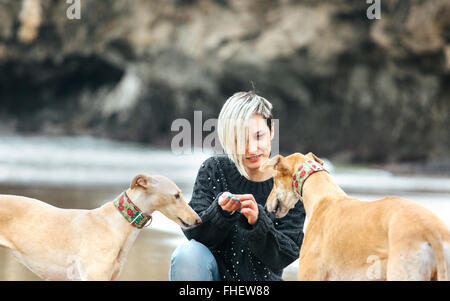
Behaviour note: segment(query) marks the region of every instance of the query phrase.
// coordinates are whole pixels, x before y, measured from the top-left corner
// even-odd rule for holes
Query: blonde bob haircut
[[[241,175],[249,179],[249,177],[243,165],[243,157],[246,151],[246,146],[249,136],[249,124],[251,119],[254,114],[260,114],[267,120],[267,124],[270,130],[272,130],[272,105],[269,101],[262,97],[257,95],[253,90],[249,92],[238,92],[233,95],[226,101],[221,110],[218,118],[217,129],[220,142],[225,152],[228,156],[235,164]]]

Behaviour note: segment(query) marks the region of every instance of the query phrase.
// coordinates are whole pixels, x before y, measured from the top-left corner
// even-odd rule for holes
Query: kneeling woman
[[[183,230],[189,241],[179,246],[172,255],[169,276],[170,280],[240,280],[244,281],[281,280],[283,269],[298,258],[303,238],[303,228],[305,212],[301,201],[284,218],[278,219],[265,211],[264,204],[273,186],[272,171],[263,172],[258,169],[269,157],[271,150],[271,143],[274,133],[272,118],[272,105],[265,99],[252,92],[241,92],[235,94],[226,101],[219,115],[217,128],[220,141],[227,155],[217,155],[206,160],[200,167],[194,186],[192,198],[189,204],[201,217],[203,223],[192,229]]]

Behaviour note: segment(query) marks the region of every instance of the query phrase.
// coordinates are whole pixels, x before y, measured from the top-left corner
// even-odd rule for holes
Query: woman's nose
[[[257,141],[252,141],[252,139],[250,139],[248,146],[248,153],[251,154],[256,154],[258,149],[258,145]]]

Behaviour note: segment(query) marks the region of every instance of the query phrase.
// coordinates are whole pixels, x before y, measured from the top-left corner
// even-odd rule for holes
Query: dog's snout
[[[272,213],[276,212],[276,211],[279,207],[280,206],[280,202],[278,198],[277,198],[271,203],[266,203],[265,208],[267,212]]]
[[[195,221],[195,225],[198,225],[202,223],[202,221],[200,217],[198,217]]]
[[[279,210],[277,209],[280,209],[281,202],[277,197],[276,201],[276,205],[273,211],[275,212]]]

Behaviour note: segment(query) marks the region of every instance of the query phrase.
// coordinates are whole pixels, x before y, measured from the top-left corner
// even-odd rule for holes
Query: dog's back
[[[425,280],[435,277],[439,280],[447,280],[450,267],[450,233],[445,223],[429,210],[409,200],[396,197],[386,197],[382,199],[368,202],[349,197],[338,201],[325,201],[318,204],[309,222],[305,239],[320,240],[320,257],[328,268],[334,272],[336,280],[365,278],[373,263],[370,259],[375,258],[380,259],[380,279],[405,279],[405,274],[398,271],[406,269],[414,262],[419,266],[417,275],[407,275],[411,278]],[[307,252],[308,246],[304,245],[301,252]],[[368,263],[360,269],[355,267],[361,266],[361,262]]]
[[[43,247],[49,243],[58,241],[58,237],[55,237],[46,235],[47,230],[61,229],[63,231],[70,227],[70,222],[74,215],[78,213],[87,211],[89,210],[67,209],[61,209],[36,199],[14,195],[0,195],[0,244],[4,247],[11,247],[12,242],[19,242],[25,239],[22,234],[26,231],[33,234],[33,238],[37,241],[41,238],[47,242],[43,245],[36,244],[34,247]],[[32,242],[24,242],[24,246]],[[62,237],[65,233],[60,233]]]
[[[391,211],[389,222],[389,244],[404,244],[404,249],[398,248],[403,252],[411,253],[415,250],[422,250],[414,260],[418,260],[423,268],[422,275],[418,275],[423,280],[427,280],[435,275],[438,280],[448,280],[450,276],[449,274],[450,266],[450,231],[445,223],[431,211],[418,204],[408,200],[396,197],[386,197],[378,201],[384,207]],[[430,263],[427,254],[433,255]]]
[[[409,200],[397,197],[385,197],[372,203],[377,206],[384,212],[379,217],[386,222],[380,224],[387,230],[389,246],[389,259],[393,264],[388,264],[388,271],[387,276],[389,280],[404,279],[405,275],[408,274],[407,279],[424,280],[429,280],[432,278],[437,278],[437,280],[448,280],[450,267],[450,232],[447,226],[441,219],[428,209],[416,203]],[[408,270],[407,265],[414,265],[417,269],[416,273],[409,272],[399,275],[398,270]]]

